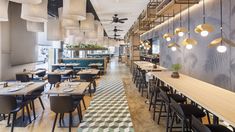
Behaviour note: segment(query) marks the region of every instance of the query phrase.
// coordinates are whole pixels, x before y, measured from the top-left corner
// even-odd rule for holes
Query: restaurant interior
[[[0,132],[85,132],[235,132],[235,81],[235,52],[235,25],[235,0],[230,0],[0,0]]]

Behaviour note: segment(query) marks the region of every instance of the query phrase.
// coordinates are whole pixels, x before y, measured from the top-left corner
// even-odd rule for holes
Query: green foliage
[[[107,48],[99,45],[97,44],[78,44],[76,45],[66,45],[66,48],[70,50],[90,50],[88,49],[93,50],[107,50]]]
[[[181,68],[182,67],[181,64],[176,63],[178,64],[173,64],[171,67],[173,71],[178,72]]]

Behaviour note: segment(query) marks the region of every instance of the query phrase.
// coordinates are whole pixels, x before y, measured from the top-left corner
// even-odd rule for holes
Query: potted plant
[[[181,65],[179,64],[173,64],[172,67],[173,72],[172,73],[171,77],[174,78],[179,78],[180,77],[178,72],[181,68]]]

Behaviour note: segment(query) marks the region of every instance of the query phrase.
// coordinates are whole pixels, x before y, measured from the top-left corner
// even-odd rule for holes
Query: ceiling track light
[[[189,48],[189,50],[193,48],[193,46],[197,44],[197,41],[195,39],[191,38],[190,33],[190,5],[189,0],[188,1],[188,38],[184,39],[182,43],[188,50]]]
[[[182,27],[182,18],[181,11],[182,13],[181,3],[180,5],[180,27],[176,28],[175,31],[175,35],[176,33],[179,37],[183,37],[187,31],[188,30],[184,27]]]
[[[205,5],[205,0],[203,0],[203,24],[201,24],[196,27],[194,31],[199,34],[203,37],[207,37],[209,34],[210,33],[214,31],[214,29],[212,25],[207,23],[206,24],[206,20]]]
[[[213,47],[217,46],[217,51],[220,53],[225,53],[227,51],[227,47],[223,44],[225,43],[233,47],[235,47],[235,43],[232,41],[228,39],[223,37],[223,20],[222,16],[223,12],[222,13],[223,9],[223,5],[222,0],[220,0],[220,38],[217,38],[210,43],[208,47]]]

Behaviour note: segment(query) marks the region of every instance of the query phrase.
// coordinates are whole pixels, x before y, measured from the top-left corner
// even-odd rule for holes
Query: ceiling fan
[[[120,18],[119,19],[118,14],[114,14],[113,18],[112,23],[126,23],[124,21],[128,20],[128,18]]]
[[[125,30],[118,29],[117,26],[116,27],[115,25],[113,30],[108,30],[111,31],[116,32],[120,31],[124,31]]]
[[[114,17],[113,15],[112,20],[101,20],[104,21],[111,21],[111,23],[125,23],[126,20],[128,20],[128,18],[120,18],[119,19],[118,14],[114,14]]]

